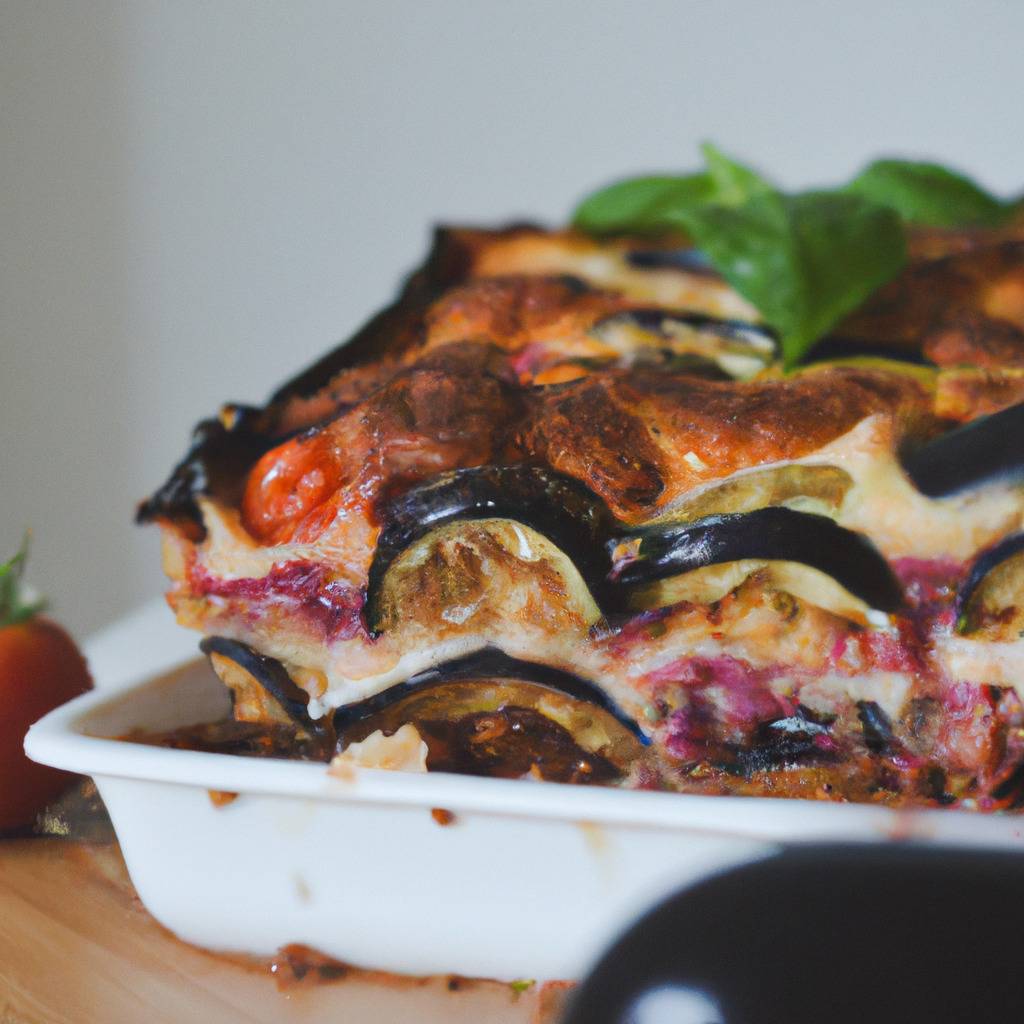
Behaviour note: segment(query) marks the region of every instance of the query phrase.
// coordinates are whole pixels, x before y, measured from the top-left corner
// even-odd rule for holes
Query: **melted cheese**
[[[932,499],[920,493],[905,474],[895,454],[891,425],[884,416],[873,416],[802,462],[820,462],[839,466],[849,473],[856,483],[846,497],[837,518],[841,525],[867,534],[888,558],[949,559],[966,562],[979,550],[1020,526],[1024,520],[1024,488],[999,482],[948,498]]]
[[[1015,688],[1024,700],[1024,639],[1008,642],[998,642],[968,639],[951,634],[935,639],[934,657],[946,676],[952,680],[995,685]]]
[[[381,730],[376,730],[361,741],[352,743],[333,758],[328,769],[330,774],[345,778],[353,767],[362,767],[418,773],[427,773],[428,747],[415,727],[407,723],[398,728],[391,736],[386,736]]]
[[[342,509],[328,529],[316,542],[307,544],[262,545],[247,532],[237,511],[209,498],[200,497],[198,501],[208,535],[196,549],[198,566],[219,579],[264,578],[276,564],[298,561],[309,561],[329,566],[334,577],[359,588],[364,584],[369,561],[375,548],[377,529],[361,517]]]
[[[917,490],[904,472],[894,451],[893,425],[889,417],[881,414],[867,417],[840,438],[802,458],[752,466],[687,492],[676,504],[682,508],[699,505],[698,498],[742,483],[743,479],[787,466],[834,467],[847,473],[852,482],[837,509],[828,509],[824,502],[813,498],[804,503],[798,497],[785,501],[788,506],[802,510],[831,513],[841,525],[867,535],[887,558],[948,559],[965,562],[980,550],[1024,525],[1024,486],[996,482],[949,498],[931,499]],[[662,522],[676,517],[670,508],[653,521]]]
[[[760,313],[721,279],[707,274],[692,273],[677,269],[638,269],[628,262],[625,249],[609,245],[588,244],[580,240],[568,246],[562,238],[531,235],[492,241],[478,258],[474,271],[477,276],[518,274],[571,274],[599,287],[610,288],[637,301],[672,309],[681,309],[751,323],[761,322]]]

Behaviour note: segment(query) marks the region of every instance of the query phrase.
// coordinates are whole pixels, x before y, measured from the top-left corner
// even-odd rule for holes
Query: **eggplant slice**
[[[375,595],[374,626],[378,632],[444,636],[451,627],[473,629],[490,618],[514,617],[522,602],[529,603],[532,613],[554,630],[582,635],[606,617],[572,560],[548,538],[520,522],[507,519],[459,520],[435,528],[400,553],[387,570]]]
[[[542,467],[526,465],[486,466],[454,471],[391,499],[378,511],[383,525],[368,577],[366,608],[367,625],[372,634],[379,634],[383,620],[381,601],[384,578],[393,562],[410,546],[430,532],[455,520],[506,519],[518,522],[544,536],[572,560],[598,605],[603,608],[611,595],[606,580],[609,569],[606,547],[613,520],[604,503],[580,482]]]
[[[197,500],[198,496],[214,496],[229,504],[239,504],[247,470],[258,458],[282,439],[264,432],[261,409],[241,405],[225,405],[217,419],[204,420],[194,428],[188,453],[175,467],[166,482],[149,498],[140,504],[136,512],[136,522],[142,524],[167,519],[187,528],[199,539],[206,536]]]
[[[265,707],[264,696],[272,700],[270,717],[291,722],[295,728],[314,737],[325,737],[331,731],[328,720],[312,720],[307,711],[308,694],[294,682],[282,664],[274,658],[261,654],[245,643],[220,636],[203,638],[199,645],[200,649],[213,663],[215,656],[225,659],[241,670],[246,688],[254,684],[262,690],[262,694],[247,694],[246,698]],[[238,690],[232,687],[237,709],[240,696]],[[282,714],[275,714],[278,708]]]
[[[771,506],[797,506],[797,510],[833,515],[838,512],[854,482],[848,471],[837,466],[822,464],[790,463],[783,465],[741,472],[689,494],[665,509],[656,520],[657,525],[688,523],[714,514],[744,513]]]
[[[890,343],[868,339],[851,338],[838,335],[830,335],[815,344],[801,362],[806,366],[823,363],[867,357],[887,360],[919,367],[934,367],[933,363],[922,354],[918,348],[908,344]]]
[[[617,782],[640,760],[650,761],[648,742],[634,721],[622,712],[599,688],[565,671],[512,659],[496,649],[489,648],[422,673],[369,699],[339,709],[335,716],[339,752],[375,737],[391,737],[410,724],[427,746],[427,770],[505,778],[531,777],[548,781],[582,784]]]
[[[600,688],[593,683],[566,671],[547,665],[513,658],[496,648],[489,647],[423,671],[370,697],[339,708],[334,714],[334,725],[338,735],[342,736],[355,725],[366,720],[407,697],[434,688],[454,683],[484,680],[511,680],[530,684],[596,707],[609,715],[636,737],[644,746],[650,742],[635,720],[624,711]]]
[[[686,248],[682,249],[650,249],[634,250],[627,254],[627,261],[632,267],[642,270],[671,270],[720,277],[719,273],[705,253],[698,248]]]
[[[885,559],[865,536],[841,527],[827,517],[780,507],[768,507],[745,513],[708,516],[687,526],[670,526],[640,532],[636,557],[616,566],[611,577],[622,587],[637,587],[715,565],[748,560],[764,560],[800,563],[822,572],[873,609],[895,611],[902,602],[902,590]]]
[[[957,633],[971,633],[982,624],[981,619],[1003,617],[1015,619],[1024,616],[1024,531],[1007,537],[979,556],[972,566],[964,583],[958,591],[954,607]]]
[[[701,314],[674,312],[654,308],[627,310],[603,319],[591,328],[592,335],[631,363],[654,357],[672,370],[710,374],[725,379],[749,379],[765,369],[777,355],[777,345],[774,335],[764,327],[740,321],[720,319]]]
[[[929,442],[903,459],[904,469],[918,490],[930,498],[943,497],[999,480],[1018,482],[1024,481],[1024,402],[973,421]]]

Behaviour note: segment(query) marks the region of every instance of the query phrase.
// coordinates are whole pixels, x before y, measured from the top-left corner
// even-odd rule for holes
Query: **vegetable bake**
[[[789,195],[709,147],[707,170],[691,176],[636,179],[599,192],[578,209],[573,228],[438,229],[427,263],[409,278],[395,303],[258,407],[231,405],[198,426],[189,452],[138,515],[161,526],[170,602],[180,623],[203,633],[202,648],[233,696],[234,721],[177,742],[361,764],[682,791],[1009,808],[1024,802],[1024,232],[1018,209],[935,165],[880,161],[842,189]]]

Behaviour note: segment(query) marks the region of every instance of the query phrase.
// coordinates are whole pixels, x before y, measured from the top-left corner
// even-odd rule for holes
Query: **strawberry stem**
[[[45,600],[28,598],[23,592],[22,578],[28,555],[30,534],[27,530],[17,553],[8,561],[0,564],[0,629],[26,621],[43,610],[46,605]]]

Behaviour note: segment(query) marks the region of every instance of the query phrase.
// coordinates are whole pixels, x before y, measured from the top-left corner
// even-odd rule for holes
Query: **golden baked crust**
[[[411,279],[398,302],[370,323],[354,340],[278,391],[269,407],[249,416],[248,429],[268,448],[277,439],[310,429],[318,435],[280,444],[277,455],[264,454],[257,467],[241,464],[254,448],[239,450],[236,471],[248,474],[244,509],[246,525],[261,540],[286,531],[280,508],[260,508],[261,482],[280,461],[279,477],[290,481],[307,468],[318,475],[317,486],[303,486],[301,499],[287,502],[293,528],[343,486],[366,486],[372,463],[375,489],[420,479],[424,474],[495,460],[540,460],[593,486],[625,520],[636,521],[688,486],[759,463],[797,457],[833,440],[871,412],[887,413],[922,430],[929,400],[928,390],[912,379],[874,369],[841,368],[793,379],[768,378],[751,383],[711,380],[642,364],[631,366],[593,332],[595,325],[625,311],[657,309],[651,304],[574,277],[547,275],[549,267],[579,268],[578,259],[603,251],[596,243],[568,233],[548,234],[524,227],[500,232],[441,232],[428,265]],[[655,271],[691,287],[722,284],[707,273]],[[694,451],[710,468],[698,474],[674,457],[675,450]],[[145,507],[146,518],[174,516],[175,508],[158,496]],[[610,247],[615,260],[624,263],[624,243]],[[536,265],[545,273],[532,277],[525,268]],[[518,272],[506,274],[506,261]],[[644,272],[624,269],[626,277]]]

